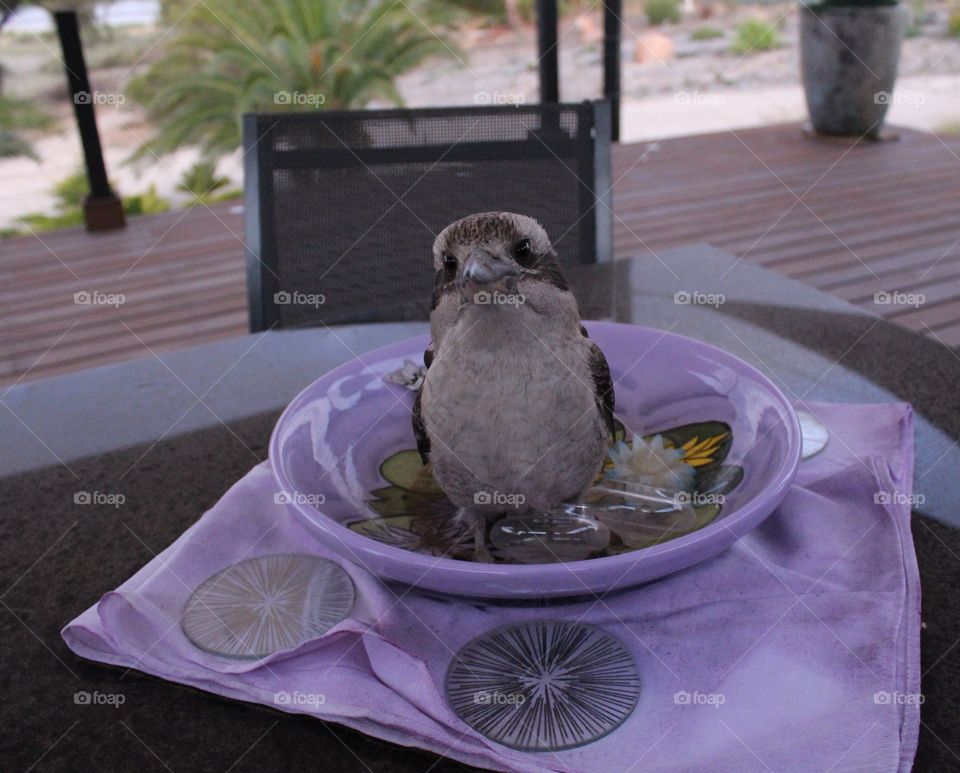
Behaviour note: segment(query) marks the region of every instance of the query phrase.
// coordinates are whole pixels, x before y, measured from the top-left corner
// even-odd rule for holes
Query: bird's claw
[[[495,559],[487,547],[485,543],[475,544],[472,561],[483,563],[494,563]]]

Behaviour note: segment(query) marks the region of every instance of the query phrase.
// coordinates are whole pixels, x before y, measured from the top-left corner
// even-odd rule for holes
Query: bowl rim
[[[291,495],[288,504],[308,525],[330,536],[350,553],[345,554],[332,545],[324,545],[381,578],[394,579],[395,572],[373,570],[361,556],[388,562],[382,569],[399,568],[401,574],[409,574],[411,569],[423,570],[422,581],[428,573],[435,579],[444,575],[452,580],[506,578],[549,581],[553,578],[567,578],[571,573],[582,582],[584,595],[594,592],[583,578],[585,574],[622,567],[621,580],[637,564],[680,551],[694,552],[694,547],[717,539],[721,530],[730,529],[736,537],[713,552],[719,552],[758,524],[775,509],[793,482],[801,460],[802,436],[796,409],[778,386],[754,366],[725,350],[691,337],[646,326],[604,321],[583,321],[589,333],[598,328],[626,328],[656,333],[660,339],[674,338],[728,363],[740,372],[745,371],[764,386],[780,404],[787,420],[785,424],[787,448],[783,461],[774,474],[773,481],[744,504],[696,531],[659,544],[611,556],[564,562],[531,564],[486,564],[418,553],[382,543],[359,533],[302,500],[280,464],[280,429],[289,418],[311,401],[305,397],[321,381],[340,371],[357,365],[368,366],[387,350],[410,346],[417,341],[429,342],[431,334],[427,333],[392,342],[368,351],[327,371],[301,390],[290,402],[276,421],[268,444],[268,461],[274,480],[281,492]],[[767,507],[772,499],[775,503],[758,519],[757,513]],[[610,590],[621,586],[615,583]]]

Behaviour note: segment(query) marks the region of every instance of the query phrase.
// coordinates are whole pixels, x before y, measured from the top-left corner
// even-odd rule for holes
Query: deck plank
[[[960,347],[960,138],[942,138],[903,129],[897,142],[811,139],[794,124],[618,146],[614,150],[614,244],[617,255],[646,254],[692,242],[710,242],[741,257],[806,282],[953,347]],[[235,201],[132,219],[123,231],[94,235],[75,229],[0,240],[0,385],[48,376],[242,334],[247,329],[242,214]],[[120,311],[73,304],[74,292],[122,292],[127,298]],[[873,295],[880,290],[923,293],[927,301],[919,307],[875,304]]]

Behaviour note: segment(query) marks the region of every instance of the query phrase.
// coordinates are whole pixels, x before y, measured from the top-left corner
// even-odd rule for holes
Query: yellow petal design
[[[684,461],[688,464],[694,467],[704,466],[714,461],[713,455],[718,449],[720,445],[729,435],[729,433],[722,433],[701,440],[698,435],[691,439],[680,448],[684,451]]]

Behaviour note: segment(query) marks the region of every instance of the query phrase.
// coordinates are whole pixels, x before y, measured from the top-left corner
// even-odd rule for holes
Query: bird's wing
[[[430,451],[430,441],[425,428],[422,415],[421,407],[422,385],[416,396],[413,411],[413,429],[416,440],[418,452],[424,464],[428,464],[428,458]]]
[[[430,451],[430,441],[428,437],[423,419],[421,405],[421,399],[423,388],[422,383],[418,392],[417,390],[412,416],[413,429],[416,440],[418,451],[424,464],[428,463],[428,458]],[[424,352],[424,364],[426,369],[429,369],[434,357],[434,353],[433,344],[431,343]]]
[[[591,341],[589,364],[590,373],[592,378],[597,405],[607,425],[611,437],[615,436],[615,422],[614,418],[615,398],[614,389],[609,367],[603,352],[595,343]],[[580,327],[584,337],[588,337],[585,329]]]

